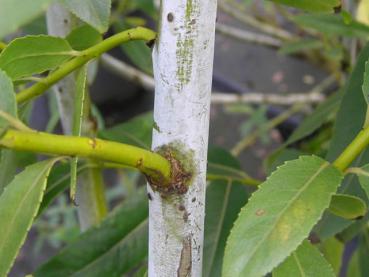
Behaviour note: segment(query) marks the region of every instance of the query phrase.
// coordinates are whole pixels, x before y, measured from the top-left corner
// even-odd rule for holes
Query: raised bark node
[[[182,150],[183,146],[178,143],[172,143],[169,145],[163,146],[159,148],[155,151],[163,156],[170,162],[171,166],[171,174],[169,182],[159,178],[153,178],[147,175],[148,182],[153,190],[159,192],[164,199],[172,195],[182,195],[186,193],[191,182],[191,179],[193,175],[194,168],[192,160],[193,155],[191,151],[186,151],[186,153]]]

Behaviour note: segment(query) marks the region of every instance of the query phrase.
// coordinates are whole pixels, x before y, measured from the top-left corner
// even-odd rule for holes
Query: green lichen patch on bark
[[[177,59],[177,72],[176,72],[178,83],[177,88],[181,89],[187,84],[188,84],[191,78],[193,61],[194,40],[197,35],[196,26],[196,18],[199,12],[198,9],[198,3],[194,0],[187,0],[186,7],[184,23],[184,34],[180,33],[178,34],[176,47],[177,47],[176,53]]]
[[[166,198],[173,195],[182,195],[186,193],[191,182],[194,172],[193,159],[193,155],[192,151],[183,151],[184,147],[178,143],[171,143],[170,145],[163,146],[155,151],[160,154],[166,158],[170,162],[171,166],[171,174],[169,182],[163,179],[157,178],[152,178],[149,176],[147,176],[148,182],[153,190],[159,192],[163,198]]]

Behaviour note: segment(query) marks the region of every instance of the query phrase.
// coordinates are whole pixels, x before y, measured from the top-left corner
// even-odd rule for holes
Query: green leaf
[[[308,50],[317,49],[322,48],[324,45],[322,41],[315,39],[300,39],[300,40],[289,42],[284,43],[280,49],[279,48],[278,52],[285,55],[289,55],[294,54]]]
[[[365,64],[365,70],[363,80],[362,93],[363,91],[364,98],[368,106],[369,104],[369,63],[368,60]]]
[[[107,31],[109,26],[109,21],[111,6],[111,0],[90,0],[86,1],[76,0],[61,0],[70,11],[83,21],[90,25],[100,32],[103,33]]]
[[[76,84],[74,104],[73,124],[72,129],[72,135],[80,137],[82,133],[82,129],[84,120],[86,116],[85,111],[86,113],[86,107],[85,109],[87,99],[86,94],[87,70],[87,64],[80,69],[76,71]],[[71,161],[71,177],[70,194],[71,200],[75,201],[76,188],[77,184],[77,175],[78,157],[73,157]]]
[[[0,152],[1,153],[0,164],[0,195],[1,195],[4,189],[10,182],[13,178],[16,172],[17,166],[17,154],[15,151],[8,149],[2,149]]]
[[[331,237],[327,239],[320,245],[320,249],[323,255],[328,262],[332,267],[333,268],[336,275],[337,276],[339,276],[339,273],[341,268],[342,262],[342,258],[344,251],[344,244],[340,241],[334,237]]]
[[[240,168],[238,161],[227,151],[220,148],[214,147],[209,147],[208,155],[208,159],[207,176],[208,180],[238,181],[238,182],[251,185],[258,185],[257,181],[253,179],[244,172]]]
[[[369,164],[368,164],[364,166],[356,172],[355,173],[357,174],[359,181],[359,182],[361,186],[364,190],[368,198],[369,198]]]
[[[11,42],[0,55],[0,68],[6,72],[13,80],[39,73],[41,73],[55,68],[72,57],[75,53],[67,41],[61,38],[42,35],[37,36],[28,36],[16,39]]]
[[[357,59],[357,62],[345,87],[344,93],[338,113],[337,113],[335,125],[333,131],[333,135],[326,158],[329,161],[334,161],[351,142],[362,128],[364,124],[367,107],[367,105],[362,93],[363,75],[365,68],[365,64],[369,58],[369,44],[368,42],[361,52]],[[321,238],[332,236],[348,227],[352,222],[331,214],[326,214],[316,227],[316,231]],[[360,188],[356,178],[348,175],[340,188],[339,192],[347,194],[361,195]],[[369,163],[369,151],[365,150],[353,164],[356,166],[360,166]]]
[[[359,252],[357,251],[355,251],[348,263],[346,276],[353,277],[363,277],[363,275],[361,273],[359,257]]]
[[[298,126],[292,134],[284,144],[284,146],[294,143],[309,135],[315,131],[322,126],[324,122],[326,122],[329,117],[333,112],[337,110],[341,102],[343,95],[343,90],[334,94],[325,101],[319,105],[313,113],[305,118],[302,123]]]
[[[33,220],[37,213],[44,191],[48,174],[51,168],[58,159],[54,159],[34,164],[28,167],[22,172],[15,177],[13,181],[9,184],[0,197],[0,217],[1,221],[0,252],[0,276],[6,276],[11,267],[18,252],[25,239]]]
[[[301,9],[306,11],[315,12],[333,12],[333,11],[335,7],[339,7],[341,4],[340,0],[297,0],[299,1],[293,0],[271,0],[274,2]]]
[[[102,38],[99,32],[98,33],[95,29],[88,25],[83,25],[81,26],[76,28],[71,31],[66,38],[69,43],[73,49],[79,51],[84,50],[92,46],[93,46],[102,41]]]
[[[17,30],[21,26],[31,21],[43,12],[45,11],[48,5],[52,0],[24,0],[20,1],[8,0],[0,0],[0,39],[9,34]]]
[[[300,156],[305,154],[305,153],[296,149],[290,148],[285,148],[281,147],[270,155],[269,156],[264,162],[264,166],[266,167],[266,171],[267,175],[269,175],[274,171],[281,165],[287,161],[296,159]]]
[[[99,136],[105,139],[119,142],[141,147],[146,149],[150,149],[151,145],[151,140],[153,124],[153,119],[152,112],[149,112],[138,116],[126,122],[113,127],[109,129],[103,130],[99,132]]]
[[[365,202],[360,198],[355,196],[342,194],[336,194],[332,196],[332,199],[329,207],[329,211],[334,214],[341,217],[348,219],[356,219],[365,215],[367,211],[367,207]]]
[[[226,248],[223,267],[223,276],[250,276],[255,277],[265,275],[286,258],[308,235],[310,231],[320,218],[325,210],[329,205],[331,197],[341,182],[342,174],[327,162],[315,156],[303,156],[298,159],[287,162],[276,170],[260,187],[252,196],[247,204],[242,210],[229,236]]]
[[[146,44],[145,42],[141,41],[131,41],[120,45],[122,50],[126,54],[133,64],[146,73],[151,75],[153,74],[153,70],[151,50]],[[117,32],[119,32],[127,29],[133,27],[125,22],[121,23],[118,23],[114,26]]]
[[[218,180],[211,182],[207,189],[206,195],[207,198],[205,210],[205,229],[204,252],[203,277],[210,276],[212,277],[221,276],[223,256],[227,238],[240,210],[247,200],[248,194],[244,186],[236,182],[232,182],[231,180]],[[220,165],[240,172],[240,166],[238,161],[227,151],[217,148],[210,148],[208,158],[214,164]]]
[[[97,226],[90,229],[83,233],[74,241],[63,249],[55,256],[37,270],[34,274],[35,277],[39,276],[46,277],[51,276],[55,277],[74,276],[122,276],[138,266],[147,257],[147,238],[148,240],[147,225],[148,207],[146,193],[139,193],[134,199],[130,199],[114,212],[105,219]]]
[[[348,24],[344,22],[344,17],[340,14],[306,14],[293,17],[293,21],[300,25],[300,26],[316,30],[330,36],[334,35],[352,37],[364,38],[364,39],[369,37],[369,26],[366,25],[353,20]]]
[[[297,249],[297,250],[290,255],[284,262],[273,271],[273,277],[285,277],[289,276],[298,277],[319,277],[317,276],[326,277],[336,277],[331,266],[324,258],[317,248],[311,245],[309,241],[305,240]]]
[[[367,228],[363,230],[363,231],[359,238],[359,263],[361,274],[361,276],[369,276],[369,269],[367,261],[367,259],[369,256],[369,234]]]
[[[12,81],[7,75],[4,71],[0,70],[0,100],[1,98],[0,105],[0,111],[6,112],[14,117],[17,117],[17,106],[16,102],[14,89]],[[0,132],[9,125],[8,124],[8,123],[4,118],[0,117]]]

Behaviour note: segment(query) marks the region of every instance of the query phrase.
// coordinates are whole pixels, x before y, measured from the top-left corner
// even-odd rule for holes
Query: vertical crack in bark
[[[191,276],[192,262],[192,251],[191,236],[187,236],[183,241],[182,244],[182,248],[180,260],[179,265],[177,272],[177,277],[189,277]]]

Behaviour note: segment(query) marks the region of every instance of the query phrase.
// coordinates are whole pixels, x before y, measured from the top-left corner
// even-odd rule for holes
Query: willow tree
[[[206,174],[210,100],[213,60],[216,11],[216,0],[203,1],[199,0],[161,0],[159,29],[153,53],[155,85],[154,125],[152,150],[163,152],[172,162],[174,168],[178,168],[178,172],[174,172],[173,181],[169,186],[151,183],[148,187],[150,198],[149,233],[149,276],[200,276],[202,271],[202,261]],[[181,163],[176,167],[176,159]]]

